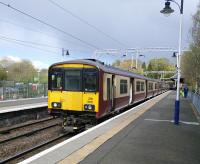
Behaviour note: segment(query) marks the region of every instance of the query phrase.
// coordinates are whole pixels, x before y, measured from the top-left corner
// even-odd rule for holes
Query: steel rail
[[[40,123],[41,123],[51,120],[56,119],[52,117],[49,117],[41,120],[33,121],[35,122],[28,123],[21,125],[16,126],[5,129],[0,131],[0,134],[3,134],[11,132],[10,131],[22,128],[33,125]]]
[[[11,138],[0,141],[0,144],[3,144],[10,141],[15,140],[22,137],[26,137],[34,134],[41,131],[54,127],[59,125],[59,123],[58,123],[48,126],[38,129],[37,129],[33,131],[31,131],[27,133],[16,136]]]
[[[66,133],[61,135],[57,137],[56,137],[53,139],[40,144],[32,148],[28,149],[24,151],[14,155],[1,161],[0,162],[0,163],[4,163],[9,162],[16,159],[21,157],[27,154],[40,148],[47,145],[60,139],[70,134],[71,133]]]

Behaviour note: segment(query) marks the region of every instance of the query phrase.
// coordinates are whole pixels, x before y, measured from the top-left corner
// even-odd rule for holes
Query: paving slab
[[[26,105],[38,103],[42,103],[46,102],[47,104],[47,97],[39,97],[37,98],[30,98],[18,99],[10,100],[0,101],[0,108],[13,106]]]
[[[173,122],[174,108],[175,96],[176,92],[171,92],[168,96],[163,99],[140,117],[135,120],[125,128],[111,138],[99,147],[79,163],[82,164],[93,164],[97,163],[106,164],[153,164],[159,163],[174,164],[200,164],[200,126],[198,121],[193,111],[193,108],[190,101],[187,99],[182,98],[180,104],[180,119],[181,121],[179,125],[174,125]]]
[[[5,113],[17,111],[29,109],[43,107],[47,106],[47,98],[42,97],[40,98],[34,98],[20,99],[4,101],[0,101],[0,114]]]
[[[84,159],[86,156],[92,152],[101,145],[108,140],[115,134],[121,130],[129,124],[134,120],[139,117],[146,111],[150,109],[154,104],[159,103],[159,101],[168,95],[171,92],[167,92],[165,93],[134,107],[127,111],[109,119],[77,135],[58,144],[33,156],[21,162],[20,164],[24,164],[33,163],[35,164],[44,163],[52,164],[57,163],[68,163],[66,164],[73,163],[77,163]]]

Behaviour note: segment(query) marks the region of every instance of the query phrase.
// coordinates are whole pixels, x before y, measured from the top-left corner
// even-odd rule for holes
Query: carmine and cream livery
[[[48,104],[49,114],[54,115],[61,116],[64,121],[63,125],[75,127],[81,125],[97,120],[107,115],[121,110],[125,107],[144,100],[164,92],[165,88],[163,82],[145,77],[145,76],[126,71],[106,65],[98,60],[92,59],[86,59],[82,60],[76,60],[63,62],[54,64],[49,68],[48,100]]]

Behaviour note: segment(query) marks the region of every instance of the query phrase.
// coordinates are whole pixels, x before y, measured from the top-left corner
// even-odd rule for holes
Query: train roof
[[[57,65],[68,64],[86,64],[94,66],[98,68],[99,69],[103,70],[104,72],[116,74],[120,75],[125,76],[136,78],[143,79],[151,81],[159,82],[161,80],[152,79],[142,75],[138,74],[128,71],[123,70],[118,68],[113,67],[109,65],[106,65],[102,62],[98,60],[94,59],[79,59],[77,60],[73,60],[67,61],[56,63],[50,66],[50,68],[51,68]]]

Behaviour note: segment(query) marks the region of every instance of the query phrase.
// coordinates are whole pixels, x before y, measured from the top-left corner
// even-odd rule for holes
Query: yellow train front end
[[[48,101],[48,109],[50,114],[62,117],[64,121],[63,124],[65,126],[70,126],[74,127],[80,124],[83,125],[89,121],[95,118],[97,111],[98,113],[99,105],[99,73],[98,69],[94,66],[86,64],[78,64],[67,63],[63,64],[56,64],[50,67],[49,72],[49,78]]]

